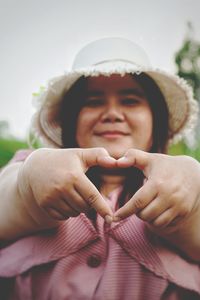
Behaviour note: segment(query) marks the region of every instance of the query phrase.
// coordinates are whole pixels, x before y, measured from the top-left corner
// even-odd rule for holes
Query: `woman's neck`
[[[124,176],[116,175],[108,175],[103,174],[102,176],[101,174],[101,184],[100,191],[104,196],[108,196],[110,192],[111,192],[115,189],[120,186],[124,183],[125,178]]]

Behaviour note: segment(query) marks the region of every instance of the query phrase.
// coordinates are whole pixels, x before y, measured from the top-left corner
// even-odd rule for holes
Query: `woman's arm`
[[[29,211],[30,211],[24,203],[19,192],[18,183],[18,177],[19,171],[23,164],[23,162],[18,162],[7,165],[0,174],[0,237],[0,241],[1,245],[3,245],[11,240],[14,240],[29,233],[32,233],[46,228],[47,227],[53,227],[59,225],[55,220],[51,220],[47,216],[39,207],[35,205],[35,202],[31,194],[27,192],[27,203],[32,206],[33,211],[30,215]],[[32,217],[36,215],[41,222],[36,222],[38,221]]]
[[[94,148],[92,149],[39,149],[31,153],[25,161],[11,164],[4,168],[0,175],[0,239],[1,243],[18,238],[29,233],[57,226],[68,218],[77,216],[82,212],[87,212],[91,207],[95,208],[97,212],[109,222],[112,218],[113,213],[104,199],[93,184],[89,180],[84,173],[92,166],[97,165],[104,167],[114,167],[116,163],[114,159],[110,157],[106,150],[101,148]]]

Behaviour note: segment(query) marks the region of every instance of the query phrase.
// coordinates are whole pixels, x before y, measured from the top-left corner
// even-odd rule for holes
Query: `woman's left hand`
[[[186,156],[172,156],[161,154],[148,153],[141,150],[129,149],[124,156],[117,161],[118,167],[136,167],[143,171],[145,177],[144,184],[133,196],[128,202],[115,213],[114,221],[118,221],[127,217],[135,213],[140,218],[145,221],[151,226],[162,231],[168,228],[173,229],[173,227],[181,226],[182,222],[183,221],[193,216],[200,208],[200,164],[193,158]]]

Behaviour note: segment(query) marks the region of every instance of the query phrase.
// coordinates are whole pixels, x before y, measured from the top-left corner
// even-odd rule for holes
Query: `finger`
[[[126,168],[132,166],[139,168],[140,170],[144,170],[149,164],[151,162],[152,156],[153,154],[136,149],[129,149],[125,154],[124,156],[118,159],[116,163],[118,167],[122,167]]]
[[[70,191],[68,191],[67,196],[63,199],[70,207],[79,212],[84,212],[91,208],[84,200],[80,194],[74,189],[70,189]]]
[[[49,216],[54,219],[57,220],[61,221],[65,220],[69,218],[68,216],[65,216],[55,208],[49,207],[45,209]]]
[[[133,196],[125,205],[115,212],[113,221],[118,221],[138,212],[144,208],[152,201],[156,198],[157,194],[157,190],[151,180],[148,180]]]
[[[81,211],[80,211],[72,206],[70,202],[69,204],[65,199],[60,199],[60,200],[56,202],[56,207],[55,207],[59,212],[65,216],[75,217],[79,215]]]
[[[93,207],[106,221],[110,223],[112,220],[113,213],[111,209],[104,198],[101,195],[97,189],[85,175],[84,176],[80,176],[80,177],[79,181],[75,183],[75,187],[76,189],[86,202],[89,206]],[[109,221],[109,216],[110,218],[110,222]]]
[[[143,220],[149,222],[153,221],[155,219],[162,214],[165,210],[169,209],[170,206],[168,202],[163,199],[161,199],[158,197],[151,202],[143,209],[137,213],[137,216]]]
[[[89,148],[91,149],[87,149],[81,150],[82,159],[84,164],[87,170],[90,167],[98,165],[98,166],[112,168],[116,166],[116,160],[112,157],[109,154],[106,149],[102,148]]]
[[[54,210],[53,214],[56,214],[55,211],[62,217],[65,219],[69,217],[75,217],[79,215],[81,213],[79,212],[71,207],[71,206],[66,203],[63,199],[60,199],[56,201],[55,204],[50,207],[50,210]],[[49,208],[47,208],[48,210],[49,210]]]
[[[174,221],[177,216],[177,212],[172,208],[168,208],[170,209],[165,210],[162,214],[155,219],[151,224],[156,227],[163,228],[167,227],[167,226]]]

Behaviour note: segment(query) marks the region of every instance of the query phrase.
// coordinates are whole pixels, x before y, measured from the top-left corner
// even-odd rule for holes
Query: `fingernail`
[[[121,221],[121,218],[117,216],[114,216],[113,219],[114,222],[118,222]]]
[[[104,219],[105,219],[105,221],[107,224],[111,224],[113,220],[113,219],[110,215],[106,215]]]

